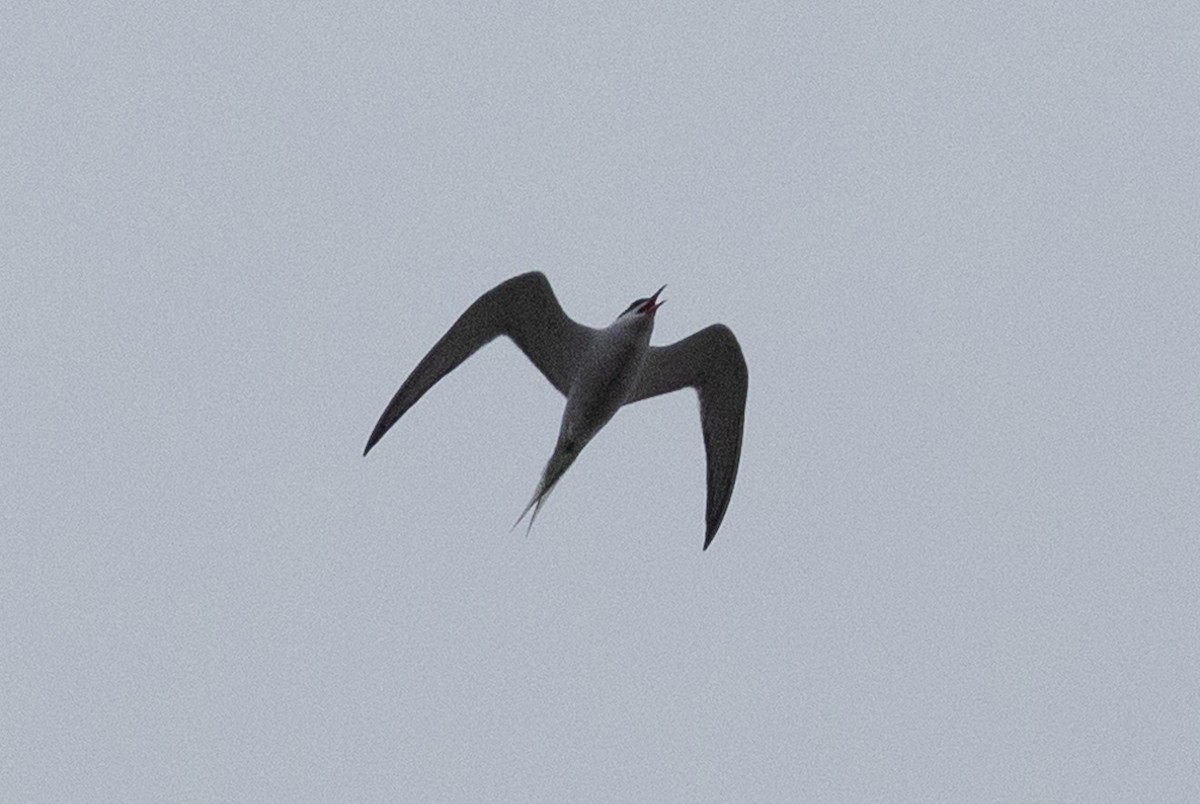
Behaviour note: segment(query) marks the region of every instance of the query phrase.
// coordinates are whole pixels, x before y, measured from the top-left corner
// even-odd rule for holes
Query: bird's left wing
[[[707,459],[707,498],[705,550],[709,546],[720,526],[732,493],[739,464],[748,381],[748,370],[739,344],[731,329],[718,323],[668,346],[651,347],[629,402],[633,402],[693,386],[699,396],[702,429]]]
[[[562,394],[568,393],[575,371],[596,331],[573,320],[561,308],[546,277],[539,272],[530,272],[507,280],[481,296],[466,310],[422,360],[403,383],[383,412],[367,442],[364,455],[378,442],[391,426],[437,382],[488,342],[501,335],[508,336]]]

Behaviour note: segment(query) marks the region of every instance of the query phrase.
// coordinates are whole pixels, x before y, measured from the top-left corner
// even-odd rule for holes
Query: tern
[[[718,531],[731,498],[740,459],[748,373],[740,345],[728,326],[713,324],[673,344],[659,347],[649,345],[663,286],[651,296],[635,300],[604,330],[579,324],[564,313],[545,275],[532,271],[509,279],[479,297],[457,320],[413,370],[384,409],[365,446],[364,456],[427,391],[484,345],[501,335],[509,337],[567,400],[556,444],[531,500],[513,527],[532,509],[530,528],[547,496],[587,444],[623,405],[690,387],[697,391],[707,463],[706,551]]]

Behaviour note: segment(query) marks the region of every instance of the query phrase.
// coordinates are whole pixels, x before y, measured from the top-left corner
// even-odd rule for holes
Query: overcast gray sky
[[[1195,800],[1200,797],[1200,331],[1200,6],[1194,3],[602,4],[375,5],[12,4],[2,21],[0,396],[0,800]],[[751,372],[741,473],[721,533],[703,553],[704,459],[694,395],[679,393],[622,410],[561,481],[529,536],[510,530],[552,449],[564,401],[507,341],[490,345],[421,400],[365,460],[362,445],[396,386],[463,309],[501,279],[542,269],[570,315],[597,327],[666,282],[656,344],[721,320],[739,335]]]

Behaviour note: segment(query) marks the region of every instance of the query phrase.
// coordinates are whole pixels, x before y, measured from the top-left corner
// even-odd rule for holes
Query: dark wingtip
[[[715,533],[707,533],[706,536],[704,545],[702,550],[706,551],[712,542],[715,537]]]
[[[386,410],[373,429],[367,442],[363,452],[364,458],[369,452],[382,438],[399,417],[391,418],[391,421],[386,421],[391,417],[388,417],[388,410]]]

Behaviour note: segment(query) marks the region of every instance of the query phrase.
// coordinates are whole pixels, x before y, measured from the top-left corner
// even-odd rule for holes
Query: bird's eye
[[[637,300],[636,300],[627,307],[623,314],[626,314],[632,312],[645,305],[649,300],[648,298],[642,298]]]

